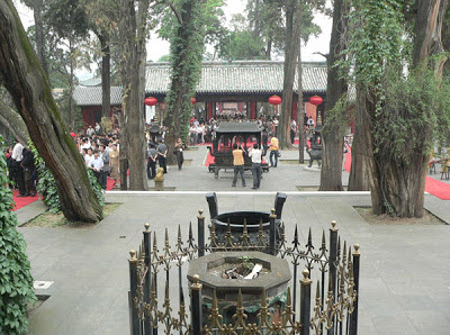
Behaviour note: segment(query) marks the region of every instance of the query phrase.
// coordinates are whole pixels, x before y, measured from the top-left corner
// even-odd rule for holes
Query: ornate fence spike
[[[243,233],[241,237],[241,244],[243,248],[248,249],[248,248],[250,245],[249,237],[248,232],[247,220],[248,219],[244,218],[243,231]]]
[[[238,291],[238,296],[236,312],[233,316],[233,320],[235,321],[234,328],[235,332],[238,327],[246,328],[246,323],[245,321],[248,317],[245,313],[243,304],[242,291],[240,288]]]
[[[325,230],[323,230],[322,238],[322,242],[321,247],[319,250],[322,250],[320,251],[324,252],[328,249],[326,249],[326,245]]]
[[[337,252],[337,258],[338,262],[340,261],[341,257],[341,238],[342,237],[338,236]]]
[[[192,222],[190,222],[189,225],[188,242],[189,249],[190,248],[195,249],[195,239],[193,233]]]
[[[308,249],[314,249],[314,247],[312,241],[312,233],[311,228],[310,226],[308,233],[307,245],[306,245]]]
[[[294,240],[292,242],[294,246],[295,249],[299,244],[298,235],[298,227],[296,223],[295,227],[294,236]]]

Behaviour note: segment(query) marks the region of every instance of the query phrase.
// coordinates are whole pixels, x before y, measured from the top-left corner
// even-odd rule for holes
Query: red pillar
[[[256,102],[251,102],[251,115],[250,119],[256,119]]]
[[[207,119],[208,122],[213,116],[212,111],[212,104],[211,102],[207,102],[206,105],[208,118],[207,116],[208,121]]]
[[[292,106],[292,113],[291,117],[297,122],[297,115],[298,101],[297,101],[293,99]]]

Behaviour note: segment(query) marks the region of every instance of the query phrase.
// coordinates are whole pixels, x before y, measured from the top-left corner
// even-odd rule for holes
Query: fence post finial
[[[360,245],[361,244],[358,243],[354,244],[354,250],[353,254],[355,257],[355,255],[359,256],[360,255],[359,248],[360,250]]]
[[[132,250],[129,251],[130,257],[129,262],[137,262],[136,253],[136,251],[132,249]]]
[[[337,222],[334,220],[332,220],[331,223],[332,227],[331,229],[332,231],[336,231],[339,229],[335,226],[337,226]]]
[[[150,232],[150,228],[149,230],[150,227],[150,224],[149,223],[145,223],[144,225],[145,229],[145,232]]]
[[[200,277],[198,274],[194,274],[193,279],[193,283],[190,287],[191,291],[191,319],[192,335],[200,335],[203,327],[203,323],[202,306],[203,305],[202,298],[202,285],[200,282]]]

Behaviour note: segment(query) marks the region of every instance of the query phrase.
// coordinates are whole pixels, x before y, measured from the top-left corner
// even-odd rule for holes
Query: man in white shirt
[[[94,150],[94,154],[93,158],[91,158],[88,164],[88,167],[92,169],[96,178],[100,185],[101,185],[101,179],[102,169],[104,165],[104,163],[102,159],[99,155],[99,151],[98,150]]]
[[[259,189],[262,171],[261,167],[262,157],[262,152],[257,143],[255,143],[252,148],[250,148],[248,155],[251,159],[252,161],[252,167],[253,185],[252,189]]]
[[[293,119],[291,119],[290,128],[290,133],[291,143],[294,144],[295,138],[297,131],[297,124],[295,120]]]

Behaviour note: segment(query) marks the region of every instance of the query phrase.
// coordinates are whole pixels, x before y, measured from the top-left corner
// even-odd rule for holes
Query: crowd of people
[[[120,147],[119,138],[119,134],[115,133],[102,135],[99,135],[99,131],[92,133],[92,127],[88,127],[86,131],[85,135],[81,135],[74,138],[79,151],[82,156],[87,167],[92,170],[99,183],[103,190],[106,190],[107,186],[107,180],[108,174],[113,181],[113,188],[118,188],[120,176],[119,175],[120,170],[119,163],[119,153]]]
[[[107,190],[107,176],[113,180],[113,188],[119,188],[120,173],[119,160],[120,143],[118,130],[114,129],[112,133],[101,135],[100,126],[97,122],[95,125],[89,125],[81,135],[72,134],[78,149],[87,167],[92,170],[103,190]],[[17,141],[14,146],[5,149],[10,178],[12,182],[11,187],[19,189],[19,197],[36,196],[36,189],[37,173],[35,165],[35,159],[32,151]],[[261,162],[259,156],[265,155],[266,151],[270,149],[270,163],[271,167],[277,167],[279,153],[277,136],[279,121],[277,117],[261,117],[254,120],[261,128],[263,148],[251,148],[247,154],[252,158],[254,177],[253,187],[258,189],[261,174],[260,167]],[[147,162],[147,179],[153,179],[156,175],[156,167],[157,163],[167,174],[167,166],[166,161],[168,153],[168,146],[164,143],[165,127],[158,127],[157,137],[151,134],[150,130],[153,125],[151,123],[146,125],[146,130],[148,146],[146,154]],[[215,139],[215,131],[221,122],[250,122],[250,120],[241,118],[218,120],[212,118],[206,122],[192,117],[189,122],[189,134],[186,142],[191,146],[211,142]],[[184,158],[185,142],[178,138],[173,149],[173,153],[177,159],[178,170],[182,169]],[[243,149],[238,147],[233,150],[236,169],[233,183],[235,187],[237,175],[240,171],[240,160],[238,151]],[[291,118],[290,129],[291,142],[294,142],[298,129],[296,121]],[[306,128],[314,128],[314,119],[305,117],[304,124]]]

